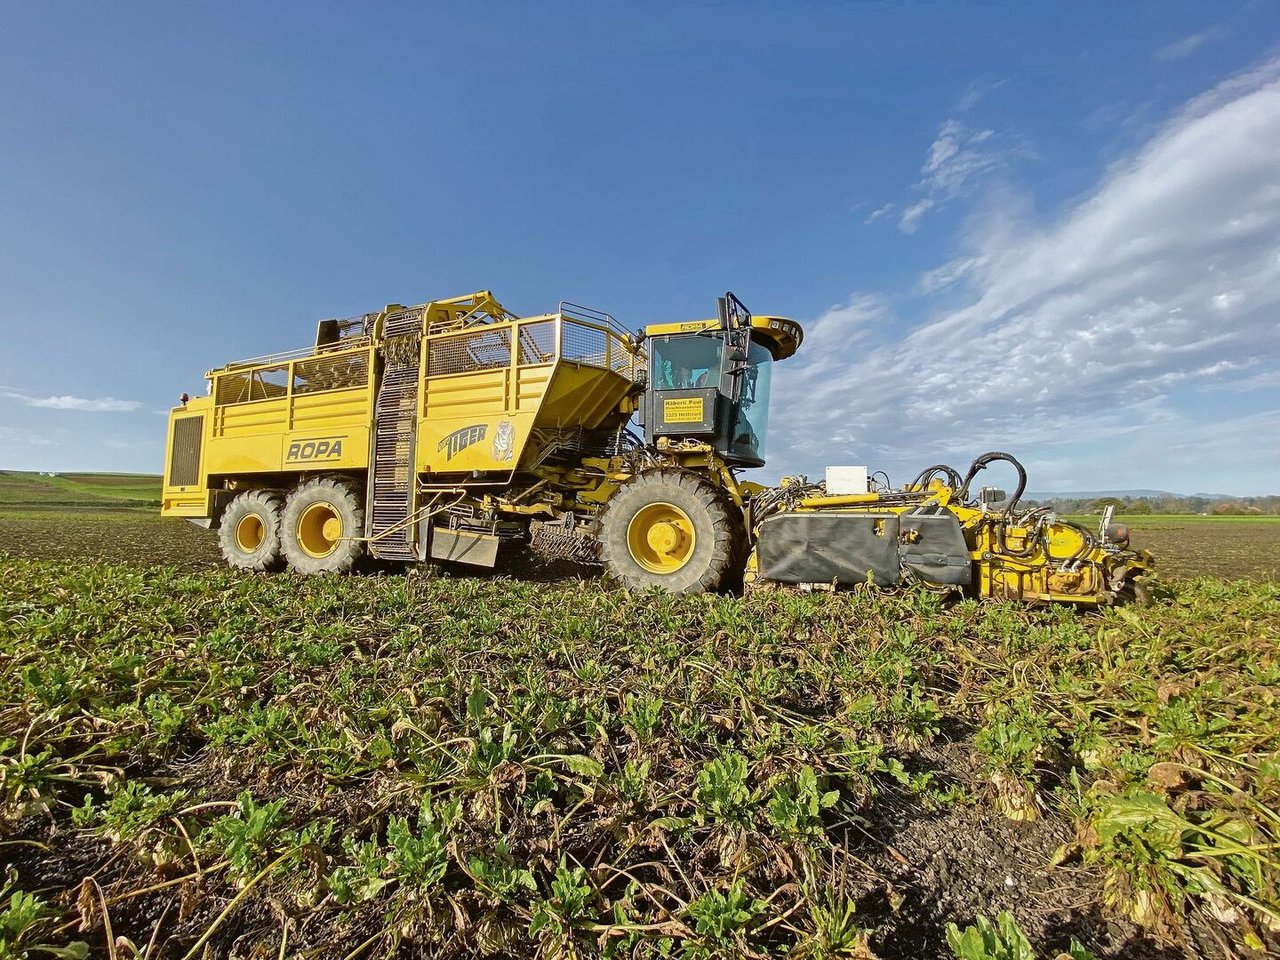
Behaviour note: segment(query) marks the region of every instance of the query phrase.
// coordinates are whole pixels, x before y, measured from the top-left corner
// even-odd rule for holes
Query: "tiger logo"
[[[492,445],[494,460],[501,462],[513,460],[515,441],[515,430],[512,421],[504,419],[497,424]]]

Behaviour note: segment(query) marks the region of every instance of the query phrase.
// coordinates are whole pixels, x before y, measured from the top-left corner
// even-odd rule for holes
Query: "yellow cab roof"
[[[769,349],[774,360],[785,360],[797,352],[803,340],[803,328],[795,321],[784,317],[752,315],[751,320],[753,339]],[[720,328],[719,320],[703,320],[656,324],[646,326],[645,333],[648,337],[687,333],[692,333]]]

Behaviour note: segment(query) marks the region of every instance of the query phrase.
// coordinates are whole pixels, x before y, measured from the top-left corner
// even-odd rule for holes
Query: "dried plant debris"
[[[309,579],[7,557],[0,561],[0,859],[9,864],[0,901],[0,956],[231,957],[1092,957],[1261,956],[1280,945],[1280,741],[1280,604],[1274,584],[1203,579],[1161,588],[1152,606],[1090,613],[942,599],[928,592],[762,593],[745,599],[627,594],[590,581],[557,584],[407,575]]]

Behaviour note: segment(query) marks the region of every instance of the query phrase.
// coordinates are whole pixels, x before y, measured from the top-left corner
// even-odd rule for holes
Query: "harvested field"
[[[94,507],[117,510],[137,507],[153,511],[159,509],[161,494],[161,477],[150,475],[78,473],[48,474],[0,470],[0,509],[46,509],[51,506],[64,507]]]
[[[3,849],[16,868],[15,884],[47,904],[29,943],[84,941],[103,953],[106,918],[115,934],[179,957],[207,943],[215,956],[289,955],[340,958],[362,945],[369,956],[671,955],[914,956],[945,954],[945,926],[1009,910],[1042,957],[1078,941],[1099,957],[1258,956],[1276,941],[1277,682],[1280,605],[1271,586],[1203,579],[1163,591],[1154,607],[1090,614],[968,602],[947,605],[929,593],[766,594],[746,598],[632,596],[592,583],[558,584],[398,575],[311,579],[13,558],[1,560],[0,657],[13,682],[0,696]]]
[[[0,509],[0,550],[26,557],[51,560],[90,559],[137,565],[170,566],[186,570],[215,569],[222,565],[216,534],[183,521],[165,520],[150,512],[130,511],[106,512],[96,509],[49,511]]]
[[[1228,578],[1252,577],[1280,581],[1280,517],[1179,517],[1147,516],[1127,520],[1139,545],[1155,553],[1161,575],[1168,577],[1214,576]]]
[[[1136,544],[1156,551],[1166,578],[1153,606],[1094,613],[958,602],[918,593],[669,598],[631,596],[550,568],[506,564],[519,579],[395,574],[314,579],[236,574],[221,567],[213,533],[121,505],[42,503],[0,503],[0,665],[14,681],[0,692],[0,849],[16,870],[11,884],[44,903],[18,944],[84,944],[106,955],[106,927],[158,956],[366,956],[948,956],[947,928],[1008,912],[1043,958],[1077,943],[1099,957],[1258,956],[1276,948],[1280,747],[1276,522],[1152,517],[1133,520]],[[1258,582],[1179,578],[1204,567]]]

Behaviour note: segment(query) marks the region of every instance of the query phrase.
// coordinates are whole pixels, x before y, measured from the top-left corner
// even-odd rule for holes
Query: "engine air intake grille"
[[[174,421],[168,479],[168,486],[197,486],[200,478],[200,461],[204,415],[183,417]]]

